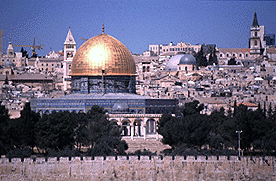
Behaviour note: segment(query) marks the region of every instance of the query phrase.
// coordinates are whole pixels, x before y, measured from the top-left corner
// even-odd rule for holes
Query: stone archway
[[[124,119],[123,121],[122,119],[122,131],[121,135],[124,136],[131,136],[131,124],[129,123],[131,123],[128,119]]]
[[[156,123],[155,119],[150,118],[150,120],[149,118],[146,122],[146,134],[156,134]]]
[[[142,126],[142,119],[135,119],[134,124],[133,122],[134,136],[142,136],[143,135]]]

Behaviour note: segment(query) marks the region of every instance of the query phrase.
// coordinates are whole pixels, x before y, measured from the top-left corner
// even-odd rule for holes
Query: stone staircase
[[[128,153],[133,153],[137,150],[139,150],[143,151],[145,149],[150,151],[154,153],[155,151],[158,154],[165,149],[170,149],[170,146],[168,145],[164,145],[161,141],[156,139],[157,138],[148,138],[144,140],[143,138],[135,138],[132,140],[129,138],[123,138],[127,143],[129,148],[125,151]]]

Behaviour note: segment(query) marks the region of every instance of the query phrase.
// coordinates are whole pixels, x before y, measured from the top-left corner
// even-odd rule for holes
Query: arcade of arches
[[[140,137],[145,139],[150,138],[154,138],[158,139],[162,136],[158,134],[156,130],[157,123],[161,117],[163,115],[161,114],[109,114],[109,120],[112,121],[116,122],[118,125],[122,127],[122,136],[126,137],[130,137],[132,140],[137,137]]]

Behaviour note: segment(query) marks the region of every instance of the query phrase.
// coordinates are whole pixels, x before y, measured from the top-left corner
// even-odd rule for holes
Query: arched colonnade
[[[145,139],[150,138],[154,138],[158,139],[160,137],[159,136],[156,130],[157,126],[157,124],[162,115],[163,114],[109,114],[109,120],[112,121],[116,122],[118,125],[122,127],[122,136],[126,137],[130,137],[133,141],[134,138],[143,138]]]

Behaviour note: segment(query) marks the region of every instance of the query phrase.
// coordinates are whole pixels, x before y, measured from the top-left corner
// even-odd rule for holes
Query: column
[[[144,141],[146,138],[146,126],[142,125],[144,126],[142,126],[144,135]]]
[[[143,125],[144,137],[144,141],[146,138],[146,125],[147,119],[148,118],[144,117]]]
[[[131,140],[133,140],[134,130],[134,123],[132,119],[130,124],[131,132]]]
[[[157,125],[157,121],[159,121],[159,119],[158,118],[154,118],[156,119],[154,126],[154,130],[156,134],[156,140],[160,139],[158,138],[158,134],[156,130]]]

